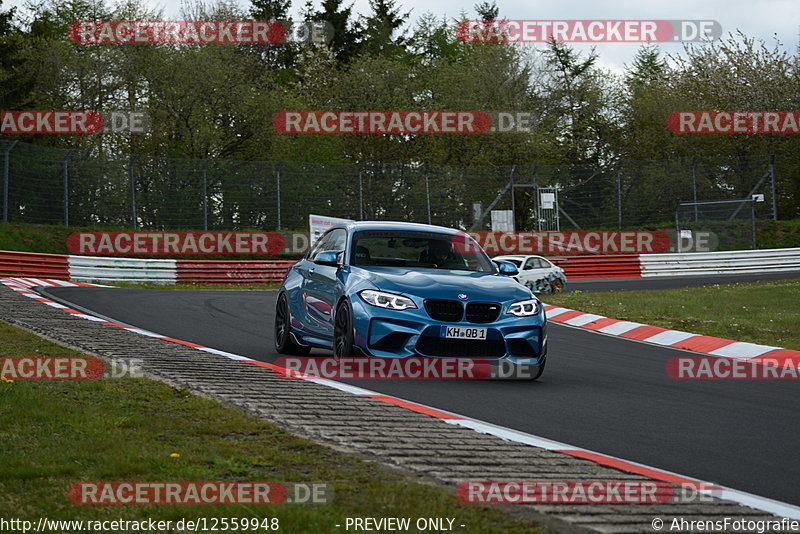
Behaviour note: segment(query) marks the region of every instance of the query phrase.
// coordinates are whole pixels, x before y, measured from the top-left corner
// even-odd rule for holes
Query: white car
[[[520,274],[515,277],[518,281],[536,293],[561,293],[566,285],[567,279],[563,269],[555,265],[545,258],[533,255],[505,255],[494,257],[493,260],[504,261],[510,262],[517,266]]]

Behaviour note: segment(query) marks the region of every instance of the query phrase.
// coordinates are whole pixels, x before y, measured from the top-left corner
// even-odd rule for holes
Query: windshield
[[[496,272],[494,265],[475,241],[466,234],[458,234],[454,235],[421,231],[373,230],[354,233],[350,264],[358,266],[393,266],[471,271],[491,273]]]

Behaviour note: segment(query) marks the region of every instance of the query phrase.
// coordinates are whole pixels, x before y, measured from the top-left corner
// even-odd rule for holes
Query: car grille
[[[503,356],[506,351],[504,340],[472,340],[450,339],[439,338],[430,336],[421,336],[417,342],[416,349],[421,354],[432,356],[459,358],[499,358]]]
[[[464,307],[462,303],[454,300],[434,299],[427,299],[424,303],[426,310],[430,317],[436,320],[447,322],[460,322],[464,317]],[[501,310],[501,305],[498,303],[482,302],[471,302],[466,305],[466,320],[473,323],[491,323],[497,319]]]
[[[499,303],[475,302],[469,302],[466,307],[466,317],[467,321],[475,323],[489,323],[495,321],[499,315],[501,307]]]
[[[463,316],[463,307],[461,302],[453,300],[427,299],[424,303],[425,308],[430,317],[436,320],[448,322],[460,322]]]

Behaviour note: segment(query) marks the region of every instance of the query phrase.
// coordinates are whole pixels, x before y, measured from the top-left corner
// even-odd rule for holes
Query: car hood
[[[368,268],[354,267],[352,273],[363,278],[374,288],[390,292],[418,296],[424,298],[457,299],[459,294],[466,294],[469,301],[515,301],[531,298],[530,291],[512,278],[507,276],[475,272],[427,269],[413,269],[393,267],[372,267]]]

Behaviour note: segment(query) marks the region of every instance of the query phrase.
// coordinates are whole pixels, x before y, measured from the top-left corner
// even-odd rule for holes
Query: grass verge
[[[532,523],[511,517],[499,509],[459,503],[450,490],[417,482],[385,468],[298,438],[263,420],[149,379],[103,379],[91,381],[0,381],[0,518],[37,521],[39,517],[68,520],[178,520],[182,518],[279,518],[281,532],[325,533],[341,531],[346,517],[453,517],[461,532],[500,533],[540,532]],[[321,505],[282,504],[278,505],[118,506],[76,505],[66,495],[71,484],[82,481],[198,481],[321,482],[333,485],[336,494],[332,503]],[[65,357],[81,355],[0,321],[0,357],[27,356]]]
[[[556,295],[542,296],[546,303],[620,319],[644,323],[667,328],[743,341],[794,349],[800,348],[800,279],[790,279],[745,283],[737,283],[678,289],[609,292],[586,292],[578,291]]]

